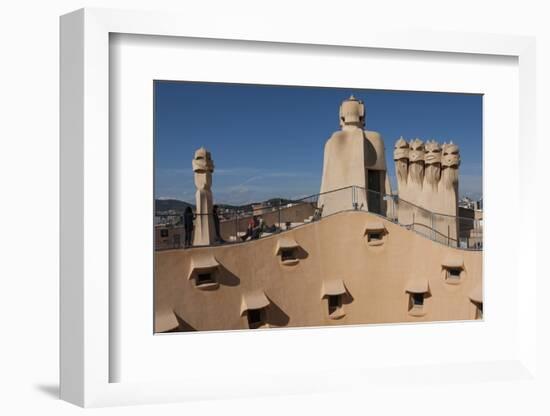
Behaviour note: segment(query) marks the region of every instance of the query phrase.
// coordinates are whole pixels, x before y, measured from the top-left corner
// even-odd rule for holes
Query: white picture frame
[[[178,14],[96,9],[83,9],[61,17],[61,341],[61,398],[81,406],[101,406],[277,394],[316,393],[326,391],[374,389],[380,384],[393,383],[395,378],[406,378],[421,368],[423,375],[419,381],[427,384],[456,379],[474,383],[483,380],[536,381],[536,285],[535,252],[532,248],[536,239],[535,228],[527,226],[530,207],[535,205],[536,186],[526,174],[536,144],[535,127],[535,42],[533,38],[502,35],[382,31],[367,27],[357,31],[313,26],[306,34],[298,27],[279,28],[275,26],[247,27],[244,19],[237,32],[233,21],[206,27],[200,19]],[[119,358],[110,347],[113,290],[109,277],[116,259],[111,258],[109,227],[114,224],[110,214],[110,172],[114,169],[110,155],[110,107],[109,34],[121,34],[210,39],[304,45],[330,45],[335,48],[365,48],[430,52],[445,54],[497,55],[517,58],[519,91],[519,139],[523,144],[518,151],[519,188],[514,190],[518,198],[517,214],[523,230],[517,241],[517,267],[512,273],[522,270],[522,279],[517,281],[517,344],[507,358],[499,357],[498,361],[476,360],[458,363],[452,360],[438,365],[430,364],[399,368],[381,368],[333,369],[307,373],[282,371],[262,381],[237,379],[233,375],[220,373],[214,380],[195,374],[188,379],[139,382],[113,382],[110,367]],[[324,337],[324,329],[310,330],[311,336]],[[342,382],[320,382],[327,375]],[[490,219],[485,229],[492,230]],[[478,372],[484,376],[471,377]]]

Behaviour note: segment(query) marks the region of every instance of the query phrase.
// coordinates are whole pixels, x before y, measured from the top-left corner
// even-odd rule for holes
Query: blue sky
[[[395,176],[392,156],[394,143],[401,135],[406,138],[436,139],[441,142],[451,140],[459,145],[461,151],[460,194],[476,198],[482,197],[482,95],[356,89],[350,88],[318,88],[233,84],[156,81],[154,85],[155,93],[155,197],[180,199],[193,203],[195,190],[191,161],[197,148],[204,146],[211,151],[215,166],[212,189],[216,203],[241,204],[275,197],[298,198],[319,192],[322,172],[324,143],[339,127],[338,114],[340,102],[352,94],[364,101],[366,108],[366,129],[380,132],[385,142],[388,171],[395,190]]]

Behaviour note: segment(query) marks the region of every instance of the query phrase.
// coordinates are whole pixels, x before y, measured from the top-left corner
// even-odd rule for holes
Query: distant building
[[[458,204],[460,208],[461,207],[478,210],[482,210],[483,208],[483,199],[482,199],[475,201],[472,199],[468,197],[463,197],[459,200]]]
[[[180,224],[183,216],[175,211],[171,210],[166,212],[157,212],[154,218],[154,225],[176,225]]]
[[[177,249],[184,247],[185,237],[185,231],[183,226],[177,226],[171,225],[161,224],[155,226],[154,242],[156,250]]]
[[[460,207],[470,209],[474,209],[475,207],[475,201],[474,201],[470,198],[465,196],[460,199],[459,198],[458,205]]]
[[[478,210],[483,210],[483,200],[481,197],[481,199],[475,202],[475,209]]]
[[[264,203],[258,203],[256,204],[252,204],[253,215],[261,215],[266,212],[270,210],[270,206],[268,204]]]

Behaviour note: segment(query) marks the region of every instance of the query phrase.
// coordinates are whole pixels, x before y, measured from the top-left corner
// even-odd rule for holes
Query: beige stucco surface
[[[180,329],[213,330],[248,328],[246,317],[241,314],[242,300],[245,294],[263,292],[269,300],[267,322],[270,327],[288,327],[475,319],[476,307],[470,296],[481,296],[482,252],[456,249],[439,244],[380,217],[366,212],[348,211],[325,217],[321,220],[295,229],[258,240],[231,245],[160,251],[155,252],[155,310],[164,314],[172,310],[180,323]],[[212,290],[202,290],[196,287],[193,279],[188,279],[194,257],[212,256],[220,264],[217,274],[218,286]],[[325,284],[338,280],[342,281],[347,291],[343,298],[344,316],[334,320],[329,317],[327,299],[322,297]],[[421,313],[410,313],[409,308],[409,294],[406,290],[411,281],[426,281],[430,290]],[[299,245],[298,262],[291,265],[282,264],[280,257],[276,254],[279,240],[283,238],[295,240]],[[443,265],[450,262],[463,263],[463,270],[458,281],[448,282]],[[367,227],[373,224],[383,224],[385,232],[381,241],[368,243]]]

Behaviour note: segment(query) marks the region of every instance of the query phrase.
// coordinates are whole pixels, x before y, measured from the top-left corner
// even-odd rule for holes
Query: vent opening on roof
[[[370,232],[366,235],[368,235],[368,242],[379,241],[383,240],[382,239],[382,233],[380,232]]]
[[[409,294],[408,305],[408,311],[411,316],[423,316],[426,312],[426,298],[430,296],[429,289],[429,284],[427,279],[423,278],[412,278],[407,284],[405,291]]]
[[[214,281],[212,273],[198,273],[196,279],[196,285],[198,286],[204,284],[211,283],[215,282]]]
[[[287,265],[293,265],[297,264],[302,256],[300,254],[301,247],[291,236],[280,237],[277,241],[277,244],[275,254],[280,257],[282,264]]]
[[[220,265],[214,257],[210,255],[198,256],[192,258],[188,278],[194,280],[195,287],[204,290],[213,290],[219,288],[218,278],[218,274],[220,271]]]
[[[281,259],[283,262],[297,259],[296,253],[296,249],[292,248],[286,248],[281,250]]]
[[[332,315],[337,312],[338,309],[342,307],[342,295],[331,295],[329,296],[328,297],[328,309],[329,315]]]
[[[246,315],[246,319],[248,328],[253,329],[259,328],[267,326],[267,313],[270,302],[263,291],[259,291],[251,292],[243,294],[241,301],[241,316]]]
[[[350,297],[342,279],[335,279],[333,280],[327,280],[323,282],[321,297],[327,299],[328,317],[331,319],[339,319],[345,316],[344,306],[343,305],[345,296]]]
[[[366,227],[365,232],[366,239],[369,246],[379,246],[383,245],[385,239],[386,233],[387,235],[386,229],[383,223],[378,221],[372,221],[367,223]]]
[[[449,255],[442,263],[442,268],[444,276],[445,281],[450,284],[458,284],[464,279],[465,275],[464,264],[462,256],[456,255]]]
[[[262,309],[249,309],[247,312],[247,316],[248,324],[249,328],[254,329],[261,327],[261,326],[265,325],[265,308],[260,308]]]

